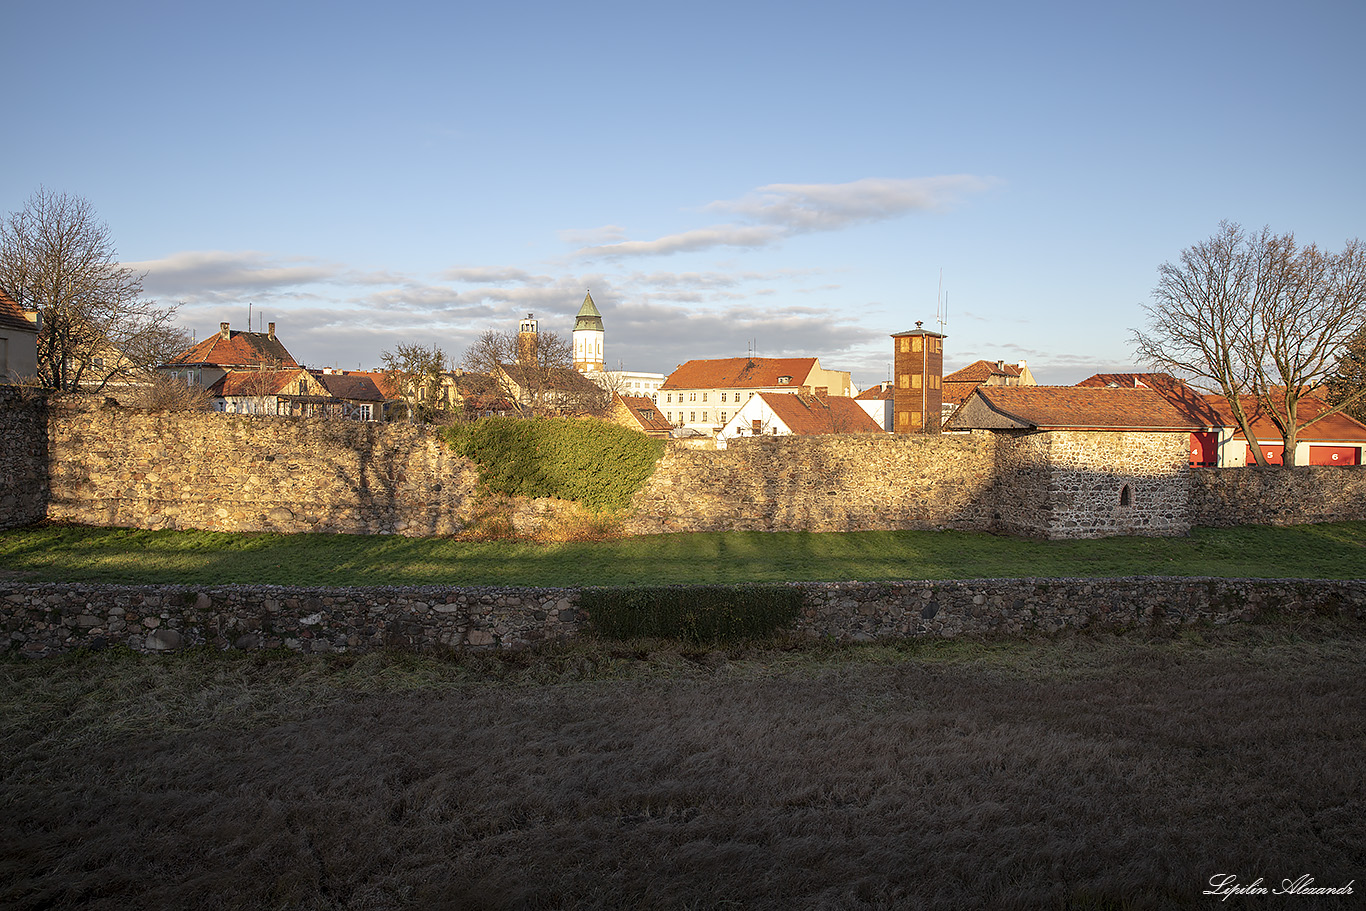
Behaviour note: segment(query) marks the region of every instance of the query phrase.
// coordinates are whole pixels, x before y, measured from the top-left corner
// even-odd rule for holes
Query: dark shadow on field
[[[33,721],[11,722],[3,766],[7,810],[0,817],[0,906],[16,908],[470,907],[477,908],[915,907],[920,908],[1205,907],[1208,878],[1221,870],[1275,881],[1309,872],[1321,886],[1357,880],[1366,851],[1361,779],[1366,773],[1364,662],[1359,640],[1248,647],[1220,656],[1130,640],[1061,640],[1000,665],[987,652],[963,661],[856,662],[784,675],[730,667],[723,654],[690,677],[531,687],[472,686],[389,695],[321,693],[303,704],[280,695],[282,717],[242,727],[225,718],[120,731],[68,752],[59,729]],[[1266,897],[1258,908],[1346,906]]]

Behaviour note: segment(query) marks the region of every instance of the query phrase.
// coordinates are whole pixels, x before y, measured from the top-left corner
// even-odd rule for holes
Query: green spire
[[[586,294],[584,302],[577,314],[574,330],[589,330],[604,331],[602,318],[593,301],[590,293]]]

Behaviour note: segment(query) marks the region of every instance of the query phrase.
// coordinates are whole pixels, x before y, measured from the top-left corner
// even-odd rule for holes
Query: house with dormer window
[[[677,368],[660,387],[655,396],[655,404],[673,428],[712,436],[731,419],[749,399],[760,393],[823,395],[850,397],[856,392],[849,372],[823,369],[816,357],[786,358],[741,357],[724,359],[691,360]]]

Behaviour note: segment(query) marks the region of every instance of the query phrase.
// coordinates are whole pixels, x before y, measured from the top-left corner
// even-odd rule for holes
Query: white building
[[[788,358],[741,358],[692,360],[678,367],[661,386],[655,402],[673,426],[708,435],[714,434],[731,419],[744,403],[758,393],[796,393],[850,397],[856,392],[849,372],[822,369],[816,357]]]
[[[725,448],[728,441],[737,437],[769,435],[806,435],[886,432],[858,402],[851,398],[838,396],[759,392],[742,404],[739,410],[721,429],[717,436],[717,448]]]
[[[586,294],[584,301],[576,316],[572,342],[575,369],[600,386],[618,394],[626,396],[648,396],[653,400],[666,378],[664,374],[614,370],[607,370],[605,366],[605,329],[602,317],[592,300],[591,292]]]

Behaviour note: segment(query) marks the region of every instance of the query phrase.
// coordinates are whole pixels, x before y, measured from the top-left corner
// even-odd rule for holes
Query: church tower
[[[517,353],[518,361],[522,363],[536,363],[539,343],[538,322],[532,313],[528,313],[526,318],[519,322],[517,342]]]
[[[577,314],[572,336],[574,364],[575,369],[583,373],[590,373],[605,370],[604,351],[604,343],[605,333],[602,318],[591,297],[589,292]]]

